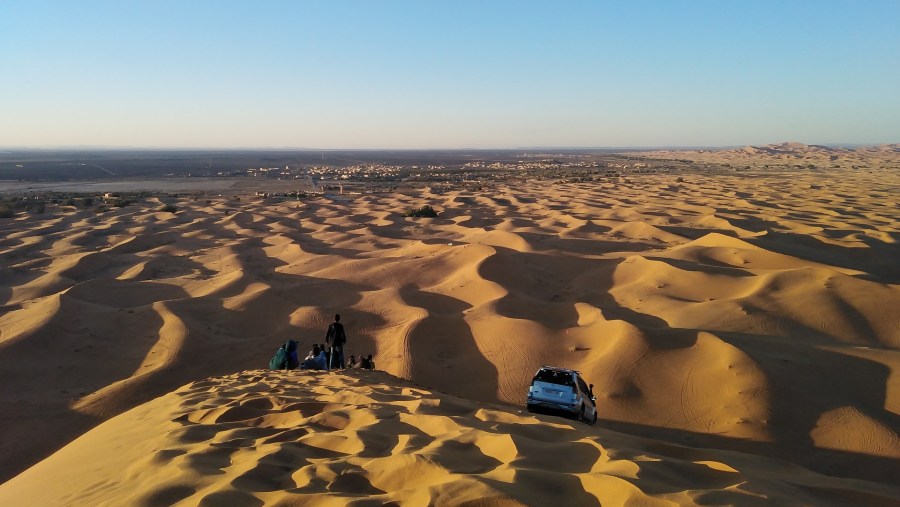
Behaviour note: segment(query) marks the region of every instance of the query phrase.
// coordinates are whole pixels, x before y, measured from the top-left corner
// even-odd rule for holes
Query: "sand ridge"
[[[781,505],[896,504],[899,489],[877,483],[828,477],[782,462],[736,452],[694,449],[657,442],[545,416],[535,416],[501,405],[479,403],[431,391],[378,371],[348,370],[340,373],[250,371],[194,382],[107,421],[0,488],[0,503],[7,505],[131,505],[143,507],[173,505],[549,505],[564,497],[571,505],[757,505],[763,500]],[[54,477],[55,487],[34,487],[48,477]]]
[[[900,295],[898,173],[875,169],[855,172],[801,171],[708,175],[638,175],[587,184],[501,183],[484,192],[425,190],[280,202],[242,197],[181,198],[177,214],[157,212],[160,202],[150,199],[101,214],[62,206],[0,222],[0,406],[3,478],[10,478],[106,419],[195,380],[264,366],[280,342],[295,337],[305,349],[322,339],[333,314],[340,311],[351,335],[347,353],[374,353],[379,369],[428,387],[477,401],[521,404],[530,377],[542,363],[579,368],[594,386],[601,409],[601,426],[685,444],[727,448],[779,457],[828,474],[896,482],[900,449]],[[401,211],[429,203],[442,213],[435,219],[404,218]]]
[[[761,169],[806,168],[811,169],[824,168],[850,170],[877,168],[897,169],[900,161],[900,144],[888,144],[854,147],[843,147],[816,145],[809,145],[797,142],[783,142],[783,143],[727,149],[679,150],[663,150],[634,153],[637,157],[654,159],[690,161],[709,167],[725,164],[735,167]]]

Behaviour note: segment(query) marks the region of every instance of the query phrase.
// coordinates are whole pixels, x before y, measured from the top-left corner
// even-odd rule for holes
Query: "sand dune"
[[[297,202],[260,201],[247,196],[178,201],[178,214],[157,212],[159,201],[151,199],[96,215],[90,210],[49,206],[45,213],[0,220],[0,479],[7,480],[53,454],[103,421],[162,395],[171,425],[179,410],[213,410],[191,424],[217,419],[212,400],[178,404],[169,393],[187,383],[265,366],[278,344],[292,337],[305,349],[322,340],[333,313],[342,313],[350,335],[348,354],[374,354],[379,369],[433,390],[480,402],[520,405],[533,372],[544,363],[578,368],[594,386],[601,409],[598,427],[652,438],[660,449],[683,449],[679,445],[724,449],[776,458],[810,470],[811,485],[774,487],[771,494],[818,504],[822,475],[887,483],[900,483],[900,259],[896,170],[871,168],[854,172],[790,171],[707,176],[640,175],[593,184],[499,184],[486,193],[422,191]],[[517,466],[544,459],[538,443],[527,453],[497,436],[481,441],[428,436],[445,454],[432,463],[398,452],[380,457],[433,485],[458,472],[481,476],[503,464],[509,469],[489,479],[453,479],[440,495],[480,493],[523,501],[525,477],[541,484],[550,465]],[[641,484],[592,474],[594,465],[580,467],[556,485],[575,484],[590,502],[674,494],[683,490],[723,490],[702,499],[727,504],[735,462],[703,457],[687,463],[665,461],[641,472]],[[169,483],[143,488],[160,496],[140,501],[149,504],[211,492],[270,500],[249,485],[264,475],[251,473],[234,494],[213,477],[183,485]],[[374,469],[351,473],[343,488],[410,503],[445,498],[430,490],[390,497],[402,478]],[[598,461],[607,447],[585,428],[563,430],[566,442],[587,450],[574,461]],[[295,475],[281,477],[290,488],[324,488],[340,475]],[[483,469],[467,471],[453,449],[484,445]],[[312,446],[356,456],[368,445],[361,436]],[[229,456],[230,467],[284,466],[248,448],[246,462]],[[886,495],[869,483],[842,482],[836,494]],[[401,210],[429,203],[442,213],[435,219],[404,218]],[[647,442],[618,437],[626,448],[654,452]],[[485,422],[470,414],[464,423],[482,431]],[[260,379],[290,393],[277,376]],[[621,474],[645,465],[618,463]],[[502,415],[532,426],[527,416]],[[764,460],[750,466],[782,468]],[[676,502],[700,498],[685,492]],[[693,472],[710,481],[690,482]],[[225,389],[228,381],[208,381]]]
[[[802,167],[806,168],[877,169],[886,167],[897,169],[900,156],[900,144],[886,144],[853,148],[833,147],[818,145],[808,145],[797,142],[786,142],[759,146],[748,146],[736,149],[702,150],[690,150],[642,152],[636,155],[649,158],[687,160],[705,164],[728,164],[741,167],[774,169]]]
[[[350,370],[341,373],[275,372],[256,370],[194,382],[105,422],[0,488],[0,503],[7,505],[377,505],[551,505],[563,498],[570,505],[756,505],[763,501],[781,505],[896,504],[900,489],[872,482],[828,477],[787,463],[742,453],[671,445],[545,416],[533,416],[505,406],[480,403],[430,391],[378,371]],[[46,477],[53,477],[53,487],[46,487]]]

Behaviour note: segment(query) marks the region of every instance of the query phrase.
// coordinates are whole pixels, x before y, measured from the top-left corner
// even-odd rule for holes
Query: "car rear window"
[[[560,385],[564,385],[574,387],[575,385],[572,379],[572,374],[567,372],[550,370],[539,370],[532,381],[540,381]]]

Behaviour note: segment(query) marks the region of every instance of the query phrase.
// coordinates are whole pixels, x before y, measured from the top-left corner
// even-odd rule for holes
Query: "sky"
[[[900,143],[900,0],[858,1],[548,1],[388,0],[256,1],[146,0],[76,1],[0,0],[0,147],[119,147],[380,149],[578,147],[740,146],[784,142],[869,144]]]

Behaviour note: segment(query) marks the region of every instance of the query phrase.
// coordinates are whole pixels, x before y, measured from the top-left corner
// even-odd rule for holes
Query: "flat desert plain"
[[[62,207],[0,221],[0,461],[0,505],[461,505],[633,504],[638,505],[900,505],[900,171],[870,166],[865,169],[786,169],[718,174],[643,174],[579,184],[499,183],[489,190],[334,196],[282,202],[245,195],[178,199],[176,213],[160,212],[162,202],[151,198],[105,213]],[[594,387],[601,418],[595,426],[524,412],[523,401],[532,376],[542,364],[578,369]],[[373,354],[378,371],[272,372],[264,370],[276,347],[290,337],[304,350],[324,341],[324,330],[336,312],[348,330],[347,354]],[[404,218],[403,210],[428,204],[440,212],[439,218]]]

